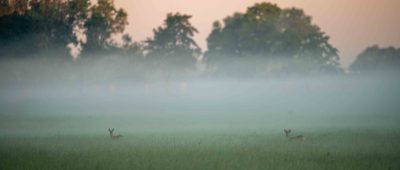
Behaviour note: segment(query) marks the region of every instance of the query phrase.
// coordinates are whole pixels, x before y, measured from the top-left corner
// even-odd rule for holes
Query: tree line
[[[199,31],[190,23],[191,15],[176,13],[169,13],[161,26],[153,30],[153,36],[142,42],[135,42],[129,34],[124,34],[125,28],[128,24],[128,14],[124,9],[116,7],[113,0],[99,0],[95,3],[89,0],[2,0],[0,6],[0,58],[22,58],[47,57],[72,59],[71,49],[79,50],[79,58],[99,58],[112,55],[133,58],[136,66],[151,68],[167,75],[178,74],[196,70],[199,63],[205,65],[207,71],[216,75],[245,77],[260,76],[271,74],[312,73],[324,73],[339,74],[343,72],[339,62],[338,50],[329,41],[329,37],[317,25],[313,24],[311,16],[306,15],[302,9],[294,8],[281,8],[275,4],[265,2],[256,4],[250,7],[243,13],[238,12],[212,24],[212,30],[207,39],[207,51],[202,51],[193,37]],[[400,65],[400,48],[371,46],[361,53],[350,67],[353,72],[361,72],[384,68],[389,69],[398,69]],[[118,34],[121,40],[115,40]]]

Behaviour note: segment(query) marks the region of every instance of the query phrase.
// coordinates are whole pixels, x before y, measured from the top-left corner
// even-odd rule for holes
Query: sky
[[[314,24],[318,25],[325,33],[331,37],[330,43],[338,48],[342,66],[347,67],[354,61],[355,57],[367,47],[377,44],[382,47],[393,46],[400,47],[400,0],[269,0],[268,2],[275,3],[282,8],[295,7],[303,9],[307,15],[312,16]],[[205,52],[207,48],[206,39],[211,31],[212,23],[217,20],[221,20],[235,12],[245,12],[248,7],[253,5],[257,2],[264,2],[261,0],[115,0],[117,7],[124,8],[128,13],[129,26],[126,28],[126,32],[132,35],[134,41],[141,41],[153,35],[152,30],[161,25],[169,12],[177,12],[192,15],[191,24],[199,30],[199,34],[195,35],[195,39]]]

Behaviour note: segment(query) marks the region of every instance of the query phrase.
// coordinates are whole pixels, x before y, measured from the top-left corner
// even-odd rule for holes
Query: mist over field
[[[152,30],[153,35],[142,41],[125,29],[129,23],[128,14],[139,14],[116,6],[113,0],[2,0],[0,4],[0,169],[50,169],[148,169],[177,170],[232,169],[245,170],[272,169],[276,170],[287,169],[325,170],[350,169],[370,170],[381,169],[400,169],[400,49],[377,41],[377,45],[366,46],[348,67],[343,65],[349,58],[320,26],[313,22],[313,17],[299,7],[282,7],[270,2],[260,2],[222,18],[212,9],[207,17],[215,17],[215,22],[208,23],[211,29],[206,40],[207,48],[198,44],[195,37],[199,32],[191,14],[176,12],[167,13],[161,24]],[[341,45],[368,40],[354,35]],[[203,6],[217,5],[210,1],[201,1]],[[164,3],[151,1],[151,9]],[[370,2],[374,4],[386,6],[391,3]],[[151,16],[140,15],[146,22]],[[370,24],[377,25],[372,18],[368,17]],[[383,19],[379,22],[392,22]],[[393,40],[386,38],[385,43]]]
[[[175,76],[162,77],[157,74],[149,75],[147,79],[134,77],[134,71],[128,67],[122,70],[120,65],[126,61],[117,57],[110,62],[55,62],[51,65],[48,60],[12,60],[2,63],[2,68],[12,72],[1,72],[2,81],[0,91],[1,135],[46,135],[87,134],[107,135],[107,127],[114,127],[125,134],[131,134],[142,131],[244,131],[252,131],[260,133],[280,133],[284,127],[303,131],[308,130],[314,131],[339,129],[398,128],[400,92],[400,80],[396,74],[385,73],[372,75],[351,74],[335,75],[284,75],[243,79],[239,78],[205,76],[200,74],[191,77]],[[152,72],[150,68],[143,72]]]

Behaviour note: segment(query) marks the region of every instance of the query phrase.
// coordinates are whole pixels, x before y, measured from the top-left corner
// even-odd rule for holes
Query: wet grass
[[[383,130],[343,130],[315,131],[302,133],[306,136],[306,141],[288,141],[283,135],[283,131],[274,133],[222,131],[218,132],[197,131],[189,132],[161,132],[133,133],[127,134],[120,140],[111,140],[107,135],[53,135],[36,137],[32,136],[11,136],[7,135],[0,137],[0,169],[130,169],[258,169],[363,169],[400,169],[400,132],[396,130],[389,131]]]

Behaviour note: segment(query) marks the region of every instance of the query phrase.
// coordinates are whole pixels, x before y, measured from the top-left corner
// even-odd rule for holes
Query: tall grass
[[[247,132],[195,132],[191,133],[185,132],[157,132],[125,134],[124,138],[120,140],[112,140],[106,135],[80,135],[29,137],[23,137],[1,136],[0,141],[0,169],[174,169],[304,169],[358,169],[362,170],[371,169],[400,169],[400,131],[396,130],[391,131],[379,130],[360,130],[346,131],[336,130],[302,133],[308,138],[304,141],[288,141],[281,132],[271,133]]]

